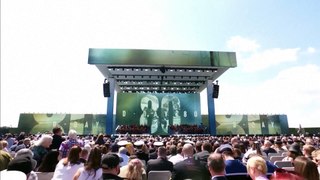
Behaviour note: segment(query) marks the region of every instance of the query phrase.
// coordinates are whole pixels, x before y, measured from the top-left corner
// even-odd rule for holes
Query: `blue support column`
[[[212,80],[208,80],[207,83],[207,94],[208,110],[208,115],[209,129],[209,133],[212,135],[216,135],[216,127],[215,110],[214,99],[212,95],[213,93],[213,82]]]
[[[108,97],[107,103],[107,107],[106,122],[106,126],[105,131],[106,129],[106,134],[112,134],[114,133],[114,129],[113,116],[114,100],[115,88],[115,80],[113,78],[109,78],[108,81],[110,84],[110,97]]]

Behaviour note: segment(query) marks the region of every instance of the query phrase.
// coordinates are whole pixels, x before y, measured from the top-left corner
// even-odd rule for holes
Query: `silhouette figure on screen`
[[[148,102],[148,106],[146,110],[146,114],[147,124],[150,128],[151,126],[153,121],[154,115],[155,117],[155,112],[152,108],[152,102],[150,99]]]
[[[172,101],[169,101],[168,114],[169,125],[173,125],[174,110]]]

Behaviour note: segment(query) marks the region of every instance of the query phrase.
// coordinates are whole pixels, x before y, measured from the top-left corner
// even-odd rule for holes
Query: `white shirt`
[[[73,178],[73,177],[79,168],[83,167],[83,163],[70,165],[70,163],[67,164],[69,165],[64,166],[63,163],[64,158],[61,160],[60,160],[56,167],[52,180],[72,180]]]
[[[81,169],[80,167],[80,175],[78,179],[79,180],[99,180],[102,176],[102,172],[103,174],[102,168],[100,168],[96,171],[94,173],[94,170],[90,171],[86,171],[83,166]]]
[[[120,167],[127,165],[129,160],[129,156],[125,155],[127,154],[118,153],[118,156],[122,158],[124,160],[120,163]]]
[[[183,161],[185,159],[181,154],[177,154],[175,155],[170,157],[169,160],[169,161],[173,163],[173,165],[174,165],[179,162]]]

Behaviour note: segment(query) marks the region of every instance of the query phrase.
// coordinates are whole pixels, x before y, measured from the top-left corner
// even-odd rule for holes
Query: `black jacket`
[[[185,160],[177,163],[177,164],[174,165],[174,169],[173,173],[172,180],[181,180],[188,179],[197,180],[201,180],[210,179],[210,173],[205,163],[200,161],[201,160],[196,160],[193,158],[189,158]]]
[[[173,163],[164,158],[158,158],[156,159],[150,159],[147,163],[147,172],[146,172],[148,175],[149,171],[155,170],[154,171],[168,170],[172,172],[173,170]]]

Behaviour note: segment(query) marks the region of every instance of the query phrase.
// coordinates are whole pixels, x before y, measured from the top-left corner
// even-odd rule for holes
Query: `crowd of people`
[[[169,128],[172,134],[179,134],[177,133],[182,134],[206,134],[207,132],[207,128],[203,125],[202,124],[200,125],[180,124],[182,125],[170,125]]]
[[[258,180],[275,179],[288,179],[319,180],[320,164],[320,141],[318,136],[305,137],[301,136],[212,136],[208,135],[186,136],[131,136],[127,134],[122,136],[95,135],[79,136],[75,130],[71,130],[64,136],[61,128],[55,127],[50,134],[44,134],[28,135],[24,133],[17,135],[7,134],[0,139],[0,170],[1,176],[10,175],[9,171],[21,171],[28,180],[40,179],[45,178],[55,180],[100,180],[111,179],[148,180],[149,172],[156,171],[169,171],[171,180],[182,180],[186,179],[199,180],[220,180],[237,178]],[[281,161],[291,162],[292,170],[281,169],[274,163],[270,162],[269,155],[273,153],[283,154]]]
[[[150,127],[146,125],[119,125],[116,129],[116,133],[121,134],[127,134],[125,133],[132,134],[145,134],[150,133]]]

